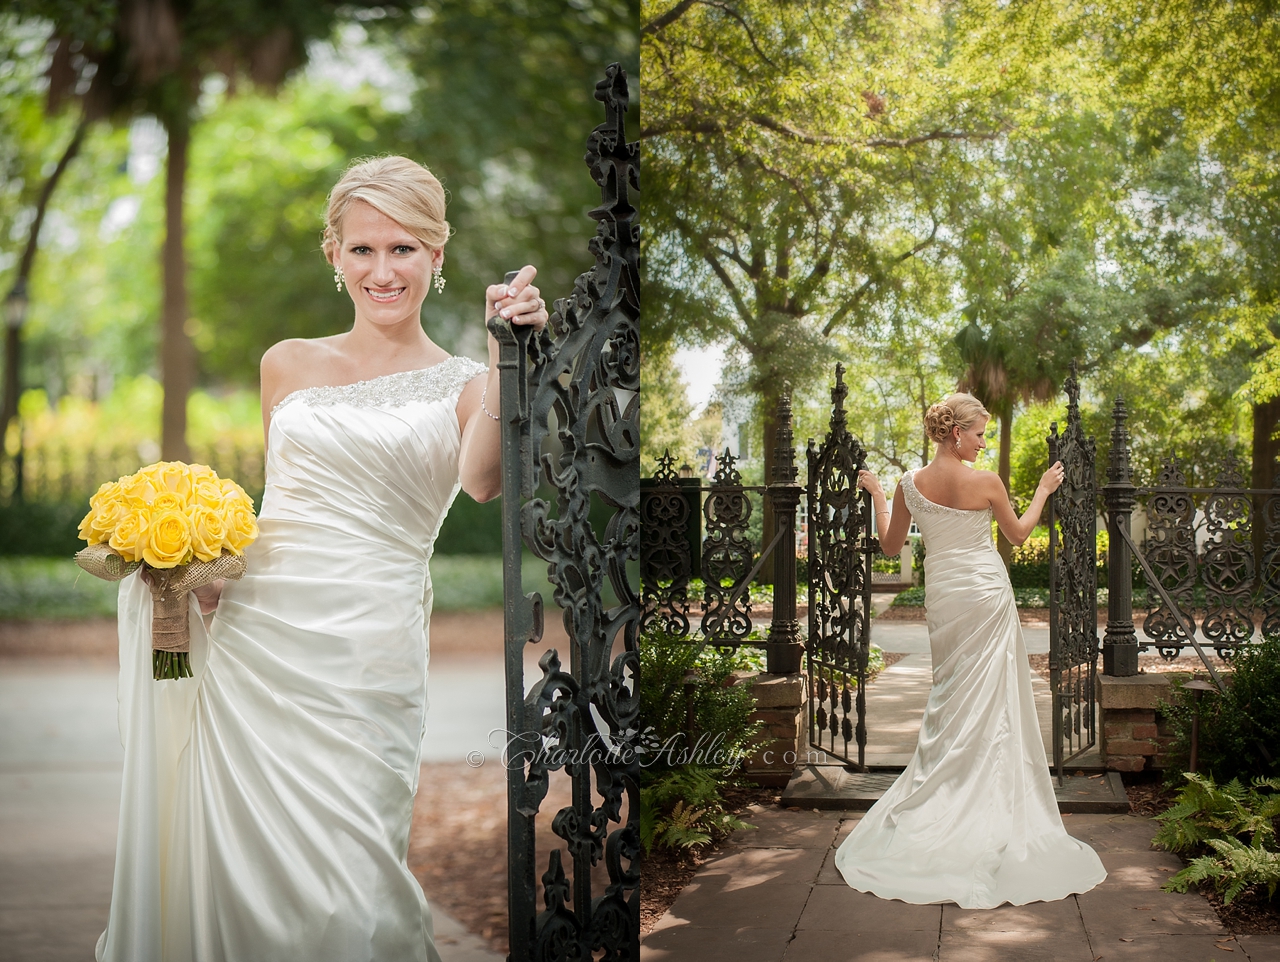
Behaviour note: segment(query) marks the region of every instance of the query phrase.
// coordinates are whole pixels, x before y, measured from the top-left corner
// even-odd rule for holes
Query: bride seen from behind
[[[192,617],[191,678],[176,682],[151,680],[151,592],[135,573],[120,587],[120,718],[125,764],[111,910],[95,954],[99,962],[218,962],[249,959],[346,962],[398,959],[438,962],[430,908],[405,859],[425,725],[432,590],[429,561],[441,523],[460,489],[483,502],[499,494],[498,345],[490,334],[488,365],[445,352],[425,331],[419,314],[433,284],[440,289],[448,229],[442,185],[426,168],[404,157],[383,157],[354,164],[331,191],[323,250],[354,305],[354,325],[342,335],[283,341],[267,351],[261,363],[266,472],[258,539],[245,550],[246,575],[199,591],[199,609],[216,612],[209,628]],[[510,283],[489,286],[479,324],[494,314],[540,329],[548,320],[530,265]]]
[[[974,396],[957,392],[928,410],[924,424],[938,451],[928,466],[906,473],[895,491],[892,511],[875,474],[862,470],[857,483],[872,495],[882,550],[891,556],[902,549],[913,517],[925,541],[925,603],[934,679],[914,754],[905,770],[859,822],[837,850],[836,865],[851,888],[916,904],[954,902],[964,909],[1053,900],[1090,890],[1107,875],[1094,849],[1066,833],[1053,790],[1032,693],[1030,671],[1011,583],[991,536],[992,517],[1012,544],[1023,544],[1035,526],[1048,499],[1064,480],[1060,461],[1047,469],[1026,512],[1019,518],[998,475],[968,467],[985,447],[984,434],[990,415]]]

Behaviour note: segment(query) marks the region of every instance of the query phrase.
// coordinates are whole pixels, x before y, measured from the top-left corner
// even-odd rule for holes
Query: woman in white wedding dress
[[[985,446],[983,436],[990,415],[972,395],[955,393],[926,412],[926,429],[938,447],[933,462],[902,477],[890,512],[876,475],[863,470],[857,483],[871,493],[880,527],[882,551],[891,556],[901,550],[913,516],[925,540],[925,602],[934,677],[914,754],[904,772],[862,818],[836,852],[835,863],[850,887],[915,904],[954,902],[964,909],[1053,900],[1090,890],[1107,876],[1093,848],[1066,833],[1055,799],[1032,693],[1029,666],[1010,580],[992,539],[992,516],[1013,545],[1023,543],[1037,523],[1049,495],[1062,483],[1061,462],[1046,470],[1027,512],[1019,519],[997,474],[966,467]]]
[[[482,502],[499,494],[498,347],[490,336],[488,365],[448,354],[427,337],[419,316],[434,275],[439,288],[447,233],[442,185],[424,167],[395,156],[353,165],[330,194],[323,249],[354,304],[354,325],[343,335],[278,343],[262,357],[262,405],[267,444],[260,536],[247,550],[244,579],[211,586],[192,599],[192,679],[156,682],[151,678],[151,594],[136,572],[120,584],[120,727],[126,761],[109,923],[96,948],[98,962],[335,962],[437,960],[430,909],[405,860],[427,708],[428,627],[433,593],[428,564],[440,525],[460,487]],[[548,318],[529,266],[510,284],[487,288],[485,313],[540,327]],[[207,633],[199,611],[217,612]]]

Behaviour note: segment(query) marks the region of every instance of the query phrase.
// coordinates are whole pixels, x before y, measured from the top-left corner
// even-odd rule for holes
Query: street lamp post
[[[4,415],[0,430],[0,445],[6,437],[9,424],[17,416],[20,393],[21,330],[24,323],[28,305],[26,290],[26,279],[21,278],[5,299],[6,353],[6,366],[3,408]],[[18,449],[13,462],[14,476],[11,499],[17,501],[22,499],[23,455],[21,430],[19,430]]]

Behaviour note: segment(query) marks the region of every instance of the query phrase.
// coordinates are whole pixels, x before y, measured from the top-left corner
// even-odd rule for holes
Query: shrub
[[[751,664],[752,652],[723,651],[695,641],[682,640],[660,631],[647,631],[641,637],[640,714],[645,721],[641,778],[641,837],[646,853],[657,848],[696,848],[745,825],[728,812],[719,791],[757,744],[762,723],[751,718],[756,706],[750,687],[725,685],[731,673]],[[692,673],[699,679],[686,696],[685,679]],[[690,704],[693,732],[687,728]]]
[[[1280,636],[1272,636],[1258,643],[1239,648],[1232,659],[1233,675],[1225,694],[1208,692],[1202,697],[1198,755],[1198,767],[1220,783],[1235,778],[1280,777]],[[1172,704],[1161,704],[1161,710],[1169,720],[1175,738],[1168,749],[1173,758],[1189,758],[1191,731],[1194,714],[1194,703],[1190,693],[1184,691]]]
[[[1187,785],[1182,788],[1174,805],[1156,818],[1162,824],[1152,842],[1168,851],[1197,856],[1162,887],[1167,891],[1187,892],[1190,887],[1211,883],[1228,904],[1250,885],[1264,886],[1272,899],[1280,883],[1280,855],[1277,851],[1276,819],[1280,818],[1280,778],[1255,778],[1251,787],[1246,787],[1238,778],[1220,786],[1210,777],[1186,772]]]
[[[655,848],[680,849],[696,849],[738,829],[753,827],[726,810],[720,791],[720,771],[700,765],[687,765],[661,773],[657,778],[641,789],[641,806],[640,829],[641,841],[646,855]]]
[[[726,686],[731,673],[743,667],[744,655],[711,647],[699,642],[680,639],[660,631],[646,631],[641,639],[640,692],[640,717],[645,720],[644,740],[647,747],[673,746],[673,750],[659,751],[645,758],[646,770],[657,771],[675,768],[693,761],[731,772],[753,748],[762,724],[751,719],[756,705],[749,686]],[[704,742],[714,739],[714,755],[695,759],[677,754],[676,748],[695,748],[698,735],[704,736]],[[686,697],[685,678],[693,672],[699,679]],[[691,699],[694,732],[686,730]]]

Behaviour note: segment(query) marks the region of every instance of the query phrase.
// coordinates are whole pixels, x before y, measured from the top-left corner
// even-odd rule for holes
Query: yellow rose
[[[78,530],[78,537],[91,545],[99,543],[102,539],[95,536],[92,527],[92,523],[96,518],[98,513],[96,509],[92,507],[80,522]]]
[[[120,482],[123,497],[126,503],[134,506],[145,505],[150,505],[159,492],[151,477],[141,471]]]
[[[103,483],[94,495],[90,497],[89,503],[92,508],[97,508],[108,501],[120,501],[123,497],[121,482],[117,480]]]
[[[158,493],[168,492],[180,498],[183,505],[189,502],[191,491],[191,479],[186,465],[181,462],[161,462],[146,469]]]
[[[226,535],[223,543],[232,553],[238,556],[242,554],[245,547],[257,538],[259,532],[256,518],[251,509],[238,500],[229,503],[224,519],[226,526]]]
[[[90,526],[90,530],[95,539],[89,543],[99,543],[109,539],[122,516],[129,510],[122,501],[114,500],[102,504],[94,511]]]
[[[187,505],[184,499],[175,494],[165,491],[158,493],[151,503],[151,509],[153,514],[157,514],[163,511],[168,511],[172,510],[185,511]]]
[[[195,558],[202,561],[211,561],[221,555],[227,529],[222,517],[216,510],[194,504],[187,512],[192,531],[192,547]]]
[[[127,561],[139,561],[142,557],[142,549],[148,534],[150,516],[147,507],[126,509],[119,519],[114,530],[111,534],[108,544]]]
[[[190,521],[181,510],[169,509],[152,515],[141,559],[154,568],[168,568],[187,563],[192,556],[192,534]]]
[[[188,466],[188,477],[193,485],[202,480],[217,479],[217,475],[210,467],[200,464],[192,464]]]
[[[199,479],[193,483],[191,502],[192,506],[198,506],[217,511],[221,509],[224,500],[220,481],[215,477]]]

